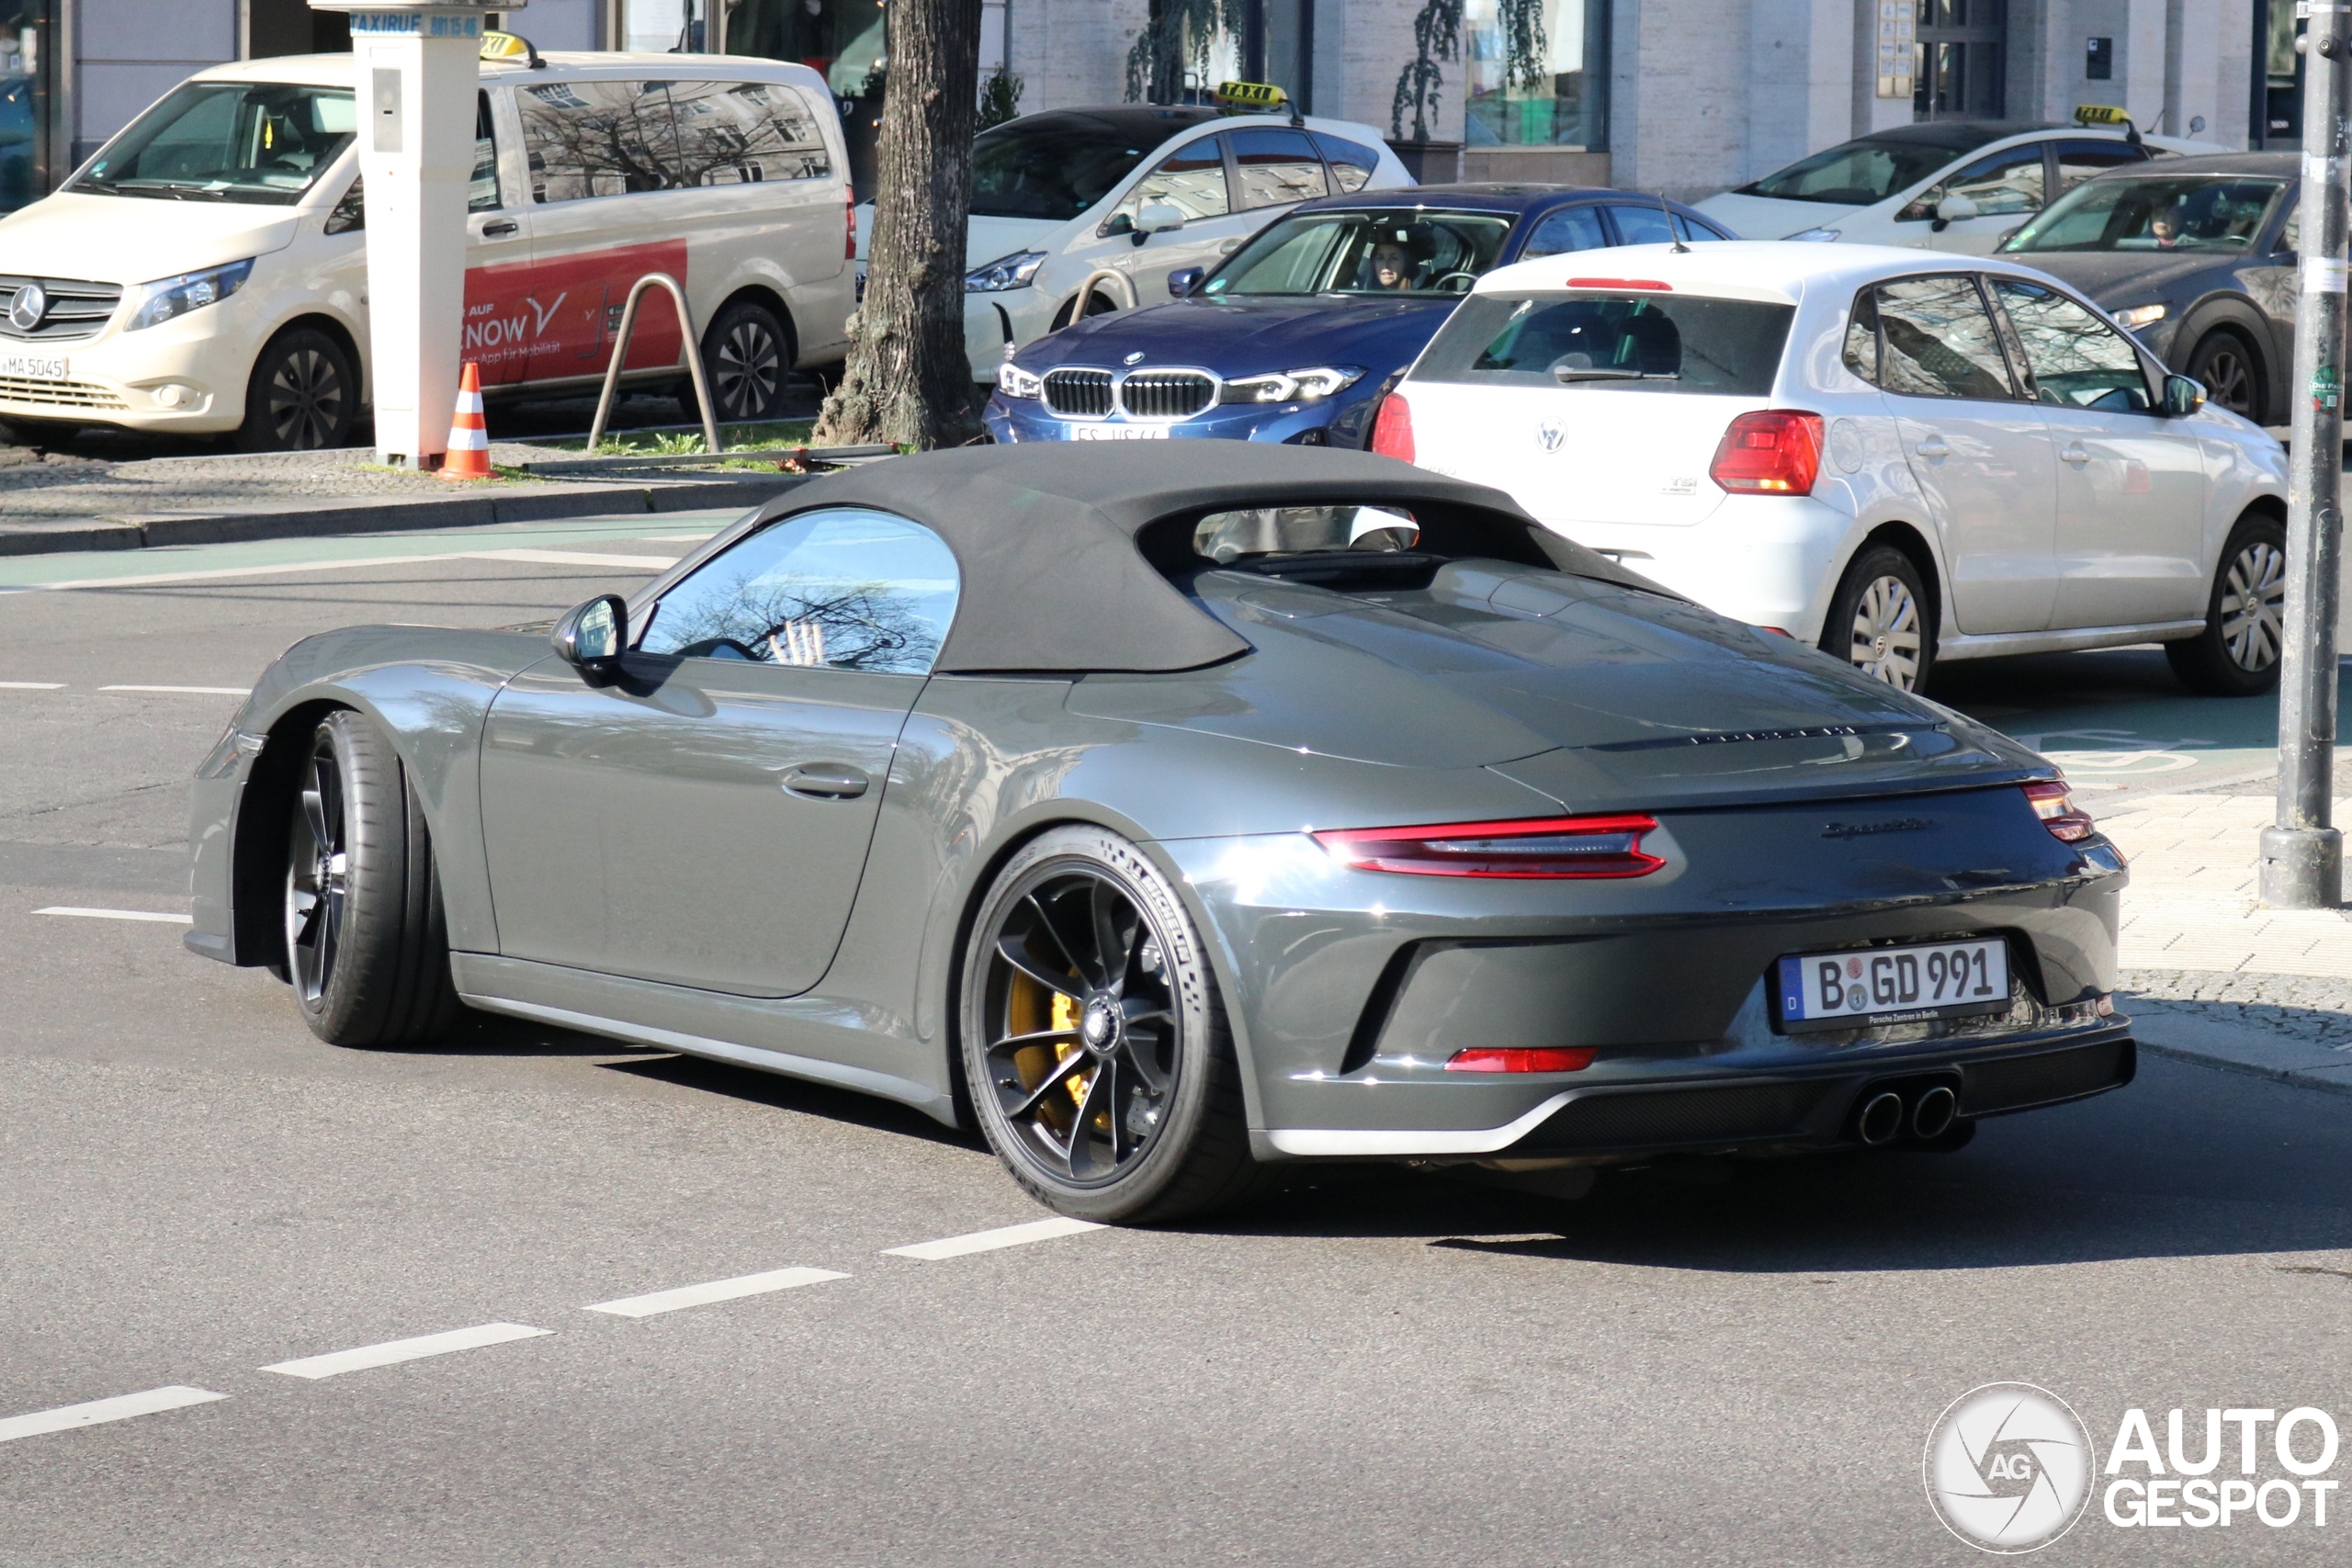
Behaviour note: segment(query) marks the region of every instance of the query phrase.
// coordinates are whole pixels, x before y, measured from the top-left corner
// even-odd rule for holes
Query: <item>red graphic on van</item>
[[[687,247],[684,241],[671,241],[469,268],[462,333],[462,356],[479,365],[484,386],[596,376],[605,371],[629,288],[647,273],[665,272],[684,285],[687,282]],[[676,311],[666,291],[656,286],[642,298],[626,367],[634,371],[679,365],[684,344]]]

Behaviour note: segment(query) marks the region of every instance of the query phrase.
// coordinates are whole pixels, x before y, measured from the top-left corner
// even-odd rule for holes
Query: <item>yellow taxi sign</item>
[[[484,60],[496,60],[533,57],[536,52],[529,41],[519,35],[499,30],[490,30],[483,33],[478,57]]]
[[[2076,123],[2084,126],[2105,125],[2128,125],[2132,123],[2125,108],[2115,106],[2085,104],[2076,106],[2073,115]]]
[[[1277,111],[1288,104],[1288,97],[1284,88],[1273,84],[1236,81],[1226,81],[1217,86],[1213,96],[1216,106],[1224,110]]]

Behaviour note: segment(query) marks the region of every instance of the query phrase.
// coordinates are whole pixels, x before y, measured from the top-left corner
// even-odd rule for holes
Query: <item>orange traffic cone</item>
[[[447,456],[439,476],[449,480],[492,478],[478,366],[473,362],[464,363]]]

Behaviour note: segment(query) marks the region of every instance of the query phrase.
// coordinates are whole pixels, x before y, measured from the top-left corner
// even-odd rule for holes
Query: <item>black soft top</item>
[[[1448,556],[1482,556],[1663,592],[1656,585],[1542,526],[1503,493],[1372,454],[1234,441],[1174,440],[1116,444],[1044,443],[973,447],[887,459],[793,487],[713,539],[657,583],[649,600],[702,561],[771,522],[820,508],[850,505],[887,510],[933,528],[955,553],[963,580],[957,612],[934,667],[941,672],[1170,671],[1210,665],[1249,651],[1249,645],[1170,581],[1171,568],[1211,564],[1191,555],[1187,525],[1205,513],[1285,505],[1382,504],[1410,510]]]

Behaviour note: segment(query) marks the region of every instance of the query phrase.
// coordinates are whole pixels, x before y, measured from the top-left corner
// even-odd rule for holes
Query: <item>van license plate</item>
[[[1072,423],[1068,426],[1069,439],[1080,441],[1099,441],[1167,439],[1170,434],[1165,425],[1121,424],[1085,424]]]
[[[69,377],[69,361],[66,356],[20,354],[0,354],[0,377],[49,380],[63,380]]]
[[[1781,957],[1778,963],[1779,1018],[1784,1028],[1797,1030],[1883,1024],[1980,1012],[2006,1011],[2011,1004],[2005,942],[1997,938]]]

